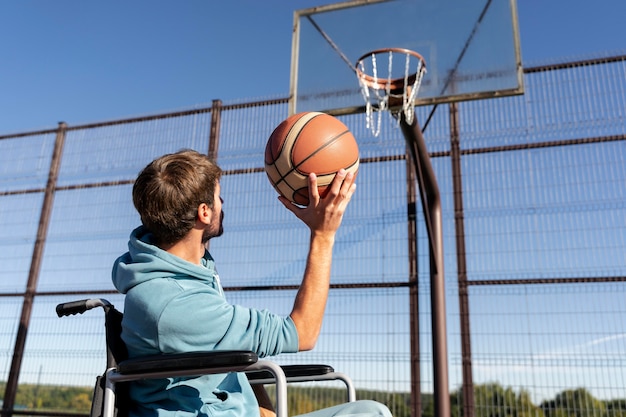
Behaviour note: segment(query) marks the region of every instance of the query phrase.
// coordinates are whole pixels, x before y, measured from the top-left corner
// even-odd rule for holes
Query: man
[[[283,318],[266,310],[258,310],[229,304],[225,299],[213,259],[206,249],[206,242],[223,233],[222,200],[220,196],[220,168],[206,156],[189,149],[158,158],[143,169],[133,186],[133,201],[143,224],[131,233],[128,252],[116,260],[112,273],[114,285],[125,297],[122,338],[127,345],[130,358],[154,354],[215,350],[251,350],[262,356],[309,350],[315,346],[320,330],[329,289],[332,253],[336,231],[340,225],[346,208],[356,188],[353,175],[342,170],[338,172],[326,197],[320,198],[315,174],[309,176],[310,205],[300,207],[279,196],[281,203],[310,229],[310,245],[303,278],[290,315]],[[244,373],[231,373],[218,375],[141,381],[130,384],[130,395],[132,400],[131,417],[148,416],[259,416],[259,401],[263,415],[267,415],[267,398],[260,390],[253,391]],[[392,416],[383,405],[370,401],[357,402],[320,411],[323,416],[339,415]]]

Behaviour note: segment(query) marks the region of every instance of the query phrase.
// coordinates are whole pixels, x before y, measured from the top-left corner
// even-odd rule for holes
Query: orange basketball
[[[331,182],[339,169],[343,168],[350,172],[357,173],[359,165],[359,152],[356,140],[346,125],[333,116],[319,112],[303,112],[291,116],[279,124],[270,136],[265,149],[265,170],[271,183],[278,193],[297,204],[305,206],[309,204],[308,191],[308,177],[309,173],[315,173],[317,177],[320,196],[324,197]]]

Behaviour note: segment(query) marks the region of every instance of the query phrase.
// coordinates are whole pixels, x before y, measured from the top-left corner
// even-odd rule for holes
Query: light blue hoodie
[[[113,282],[118,291],[126,295],[125,300],[122,336],[131,358],[161,353],[190,352],[212,350],[252,350],[261,357],[298,350],[298,335],[291,317],[280,317],[265,310],[257,310],[229,304],[224,297],[213,258],[206,251],[201,265],[195,265],[160,249],[151,242],[151,235],[142,225],[132,232],[128,243],[129,251],[116,260],[112,273]],[[209,376],[176,378],[138,382],[131,384],[130,395],[135,405],[131,411],[131,417],[146,416],[165,417],[210,416],[230,417],[258,415],[258,404],[245,375],[233,373]]]

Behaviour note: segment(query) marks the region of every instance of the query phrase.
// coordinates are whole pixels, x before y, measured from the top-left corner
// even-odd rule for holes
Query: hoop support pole
[[[423,135],[418,123],[416,114],[412,119],[411,124],[407,122],[405,112],[398,112],[399,124],[415,163],[416,177],[418,182],[429,242],[431,302],[431,320],[432,332],[434,396],[435,417],[450,417],[450,403],[448,373],[447,342],[444,271],[442,213],[439,189]]]

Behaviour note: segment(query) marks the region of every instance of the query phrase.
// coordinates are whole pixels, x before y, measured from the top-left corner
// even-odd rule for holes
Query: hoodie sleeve
[[[160,350],[165,353],[170,352],[209,350],[252,350],[261,357],[298,351],[298,337],[296,328],[290,317],[282,317],[265,310],[258,310],[229,304],[218,292],[211,289],[197,289],[193,291],[186,291],[171,299],[163,311],[158,321],[158,342]]]

